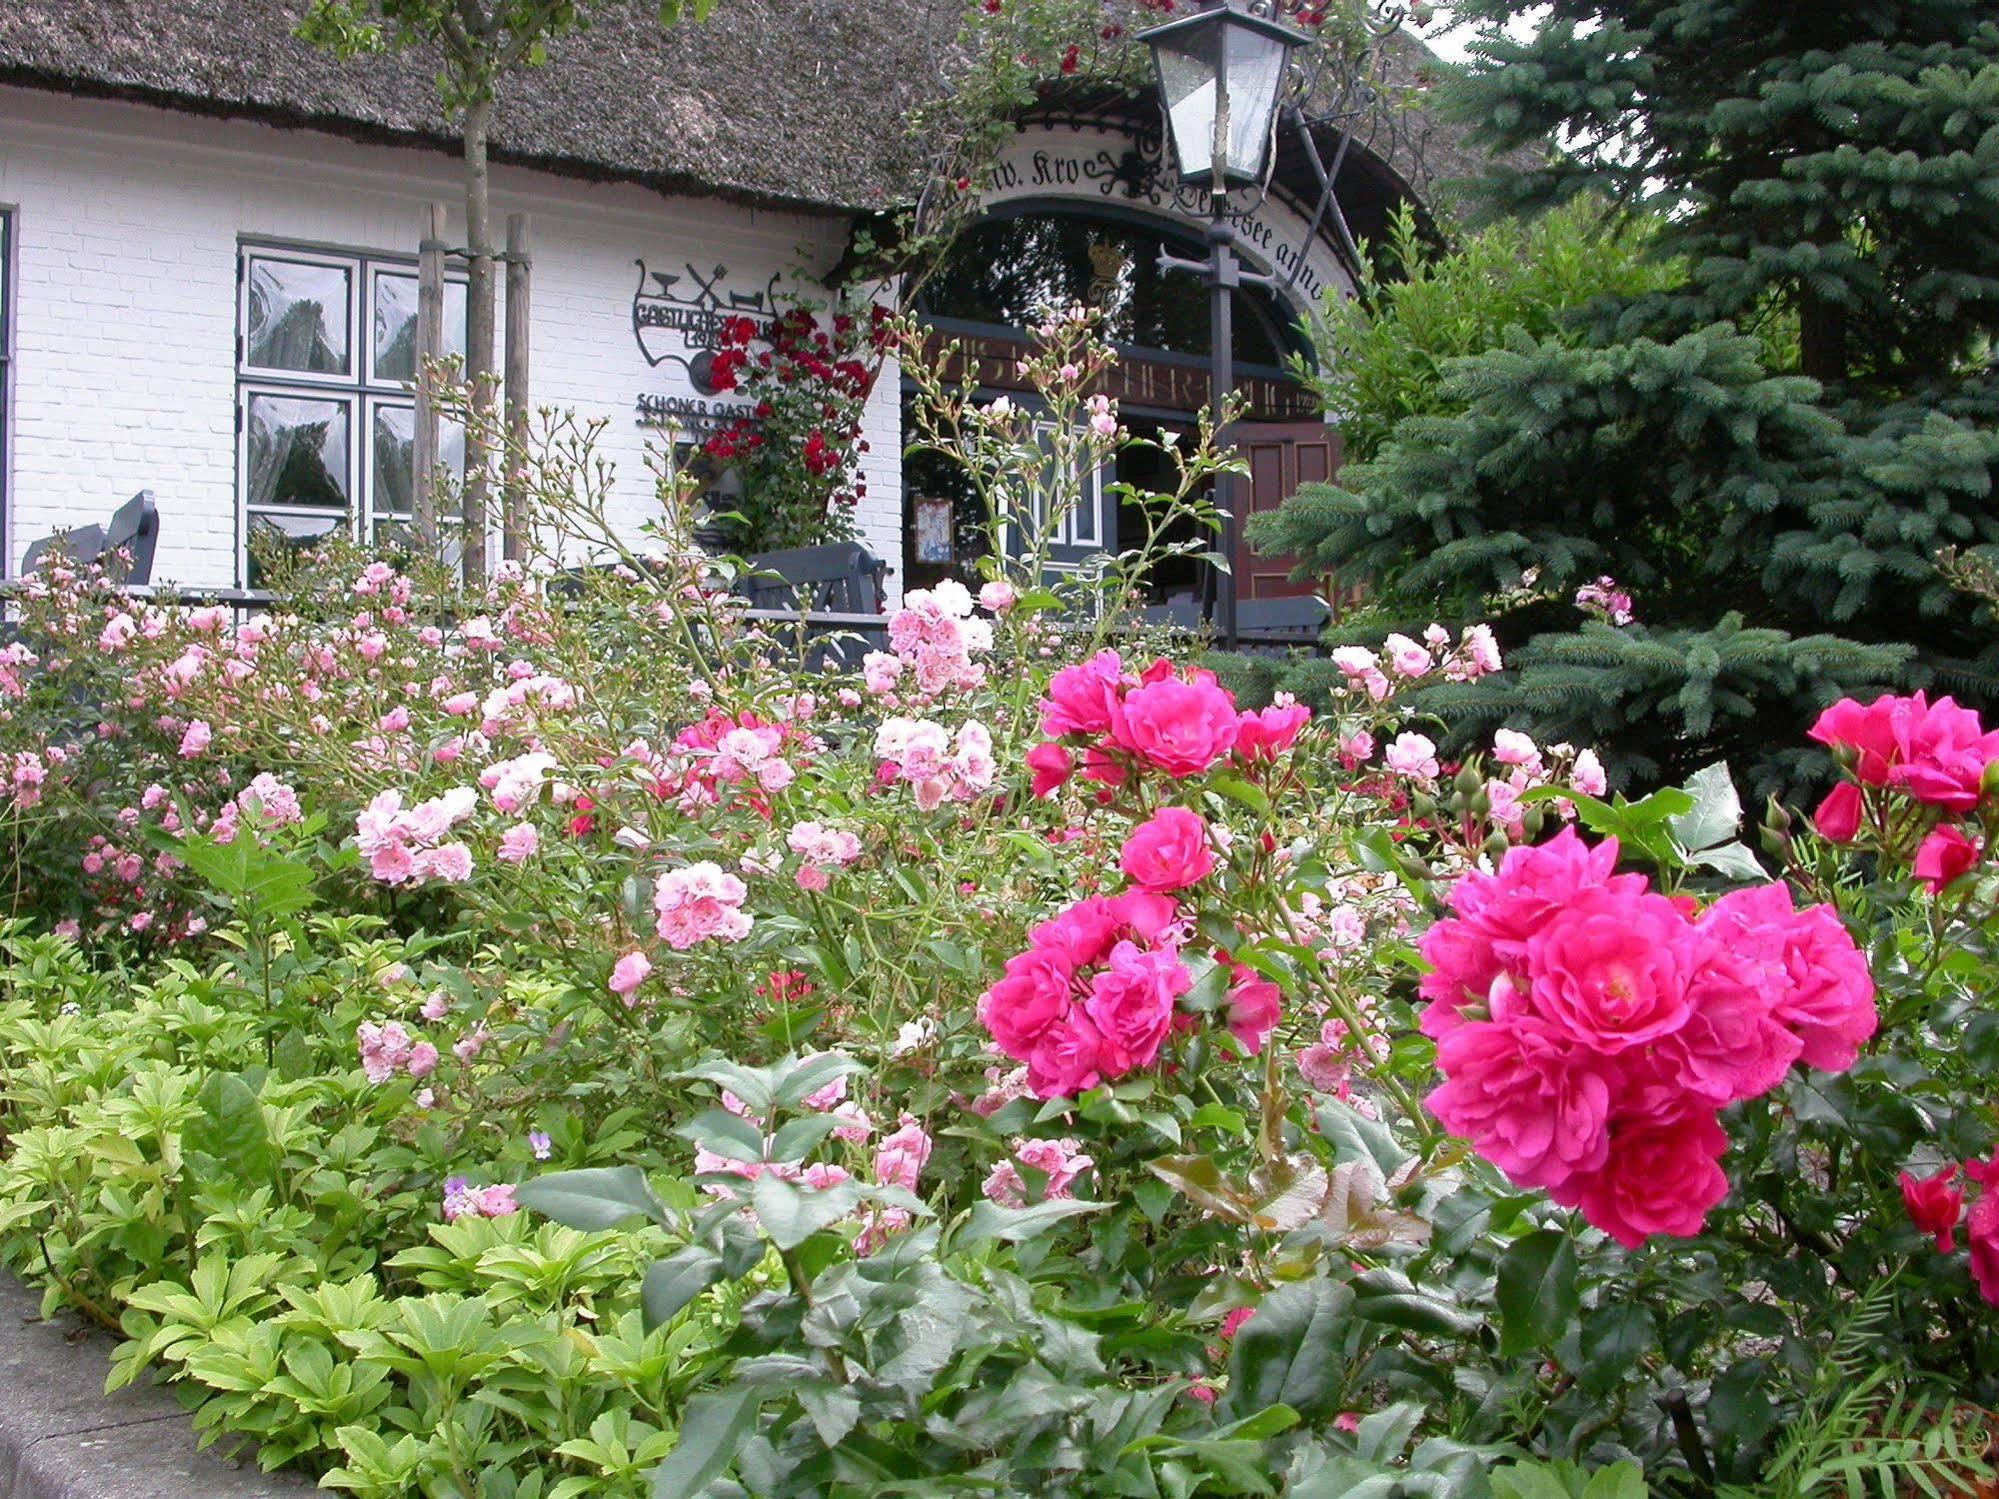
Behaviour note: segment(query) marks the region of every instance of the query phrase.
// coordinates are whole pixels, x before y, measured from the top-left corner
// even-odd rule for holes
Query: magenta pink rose
[[[1044,741],[1030,749],[1024,757],[1028,769],[1032,772],[1031,793],[1036,799],[1048,797],[1068,781],[1074,769],[1073,759],[1068,750],[1053,741]]]
[[[1113,706],[1125,681],[1123,662],[1115,650],[1102,650],[1086,662],[1064,668],[1054,673],[1040,706],[1041,731],[1052,739],[1071,734],[1094,736],[1106,733],[1111,727]]]
[[[1469,1023],[1454,1029],[1438,1043],[1438,1067],[1448,1080],[1429,1094],[1425,1104],[1448,1130],[1471,1141],[1478,1151],[1521,1186],[1551,1188],[1576,1173],[1600,1170],[1609,1155],[1609,1119],[1619,1074],[1608,1062],[1579,1049],[1547,1022],[1525,1016],[1507,1024]]]
[[[1082,1009],[1072,1007],[1064,1016],[1042,1033],[1027,1060],[1029,1088],[1041,1098],[1073,1097],[1097,1085],[1102,1078],[1101,1036]]]
[[[1836,844],[1850,843],[1857,834],[1863,811],[1863,799],[1859,785],[1850,781],[1841,781],[1823,800],[1813,815],[1814,826],[1822,837]]]
[[[1110,737],[1117,747],[1141,762],[1178,779],[1200,773],[1231,752],[1239,734],[1239,717],[1230,694],[1211,681],[1185,682],[1168,676],[1129,691],[1113,708]]]
[[[1986,732],[1976,712],[1959,706],[1947,695],[1930,704],[1922,691],[1906,697],[1884,696],[1865,706],[1847,698],[1826,709],[1808,733],[1815,741],[1848,751],[1856,777],[1865,784],[1901,788],[1925,803],[1965,812],[1979,803],[1985,768],[1999,758],[1999,731]]]
[[[1679,1084],[1713,1108],[1760,1095],[1779,1085],[1802,1050],[1802,1042],[1774,1013],[1774,995],[1782,986],[1782,974],[1768,958],[1781,947],[1781,937],[1774,931],[1737,930],[1726,920],[1707,927],[1701,958],[1689,979],[1687,991],[1691,1012],[1682,1028],[1658,1042],[1658,1056],[1674,1069]],[[1784,897],[1784,918],[1789,918],[1789,900]]]
[[[1591,847],[1567,827],[1546,844],[1510,848],[1493,876],[1471,870],[1453,885],[1449,899],[1455,915],[1432,924],[1419,947],[1433,971],[1423,977],[1419,993],[1431,1002],[1419,1022],[1424,1033],[1436,1039],[1464,1020],[1463,1006],[1486,1007],[1495,980],[1504,972],[1525,979],[1527,941],[1558,910],[1585,889],[1641,892],[1647,884],[1642,876],[1613,874],[1619,851],[1615,839]]]
[[[1657,894],[1601,888],[1581,890],[1527,941],[1530,1008],[1578,1044],[1605,1054],[1673,1035],[1685,1024],[1691,1011],[1686,985],[1697,958],[1695,933],[1673,903]]]
[[[1041,1038],[1070,1008],[1073,965],[1055,948],[1035,946],[1007,960],[1005,974],[988,989],[980,1000],[979,1017],[1002,1051],[1016,1060],[1026,1061]]]
[[[1934,896],[1977,866],[1980,856],[1980,847],[1955,826],[1946,824],[1933,829],[1919,847],[1912,865],[1912,873]]]
[[[1728,1180],[1718,1163],[1728,1139],[1711,1111],[1695,1106],[1678,1113],[1613,1125],[1607,1162],[1599,1171],[1576,1174],[1549,1193],[1557,1203],[1579,1209],[1587,1221],[1628,1248],[1636,1248],[1653,1235],[1694,1236],[1702,1230],[1708,1212],[1727,1195]]]
[[[1700,926],[1714,930],[1727,950],[1757,953],[1772,1018],[1798,1036],[1798,1057],[1811,1067],[1834,1072],[1849,1068],[1878,1027],[1874,985],[1867,960],[1831,907],[1820,904],[1794,912],[1789,886],[1777,883],[1729,893],[1713,903]]]
[[[1120,868],[1133,885],[1154,892],[1173,892],[1195,885],[1215,868],[1207,821],[1198,814],[1182,807],[1166,807],[1132,831],[1121,850]]]
[[[1969,1266],[1974,1283],[1985,1301],[1999,1306],[1999,1150],[1988,1161],[1965,1161],[1962,1168],[1966,1177],[1980,1184],[1983,1190],[1965,1219],[1969,1253]]]
[[[1245,711],[1240,715],[1234,752],[1238,760],[1250,763],[1266,763],[1274,761],[1291,748],[1311,714],[1305,705],[1281,701],[1277,704],[1258,711]]]
[[[1177,997],[1192,987],[1192,977],[1172,948],[1142,949],[1126,940],[1116,945],[1105,970],[1094,977],[1084,1009],[1100,1036],[1099,1062],[1104,1076],[1113,1078],[1152,1064],[1170,1030]]]
[[[1278,1022],[1281,1014],[1281,992],[1278,985],[1246,965],[1236,964],[1231,969],[1232,985],[1227,994],[1226,1026],[1231,1034],[1251,1056],[1258,1055],[1265,1041]]]
[[[1886,695],[1865,706],[1848,697],[1824,709],[1807,734],[1809,738],[1828,747],[1846,750],[1852,758],[1854,774],[1867,785],[1887,786],[1891,769],[1900,758],[1902,736],[1897,732],[1898,710],[1906,705],[1906,700]]]

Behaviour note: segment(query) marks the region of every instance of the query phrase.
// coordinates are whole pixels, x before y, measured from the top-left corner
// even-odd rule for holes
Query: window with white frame
[[[300,548],[338,532],[379,541],[410,522],[416,478],[413,469],[414,407],[410,384],[416,373],[417,276],[414,261],[274,245],[246,244],[239,257],[237,424],[239,439],[239,576],[252,588],[262,583],[251,538],[269,538]],[[446,279],[445,352],[462,356],[466,316],[463,278]],[[439,440],[441,462],[462,472],[463,433],[446,423]]]

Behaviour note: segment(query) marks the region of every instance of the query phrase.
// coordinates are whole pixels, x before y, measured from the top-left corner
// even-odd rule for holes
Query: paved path
[[[240,1468],[196,1447],[190,1418],[165,1387],[130,1387],[107,1397],[103,1392],[111,1343],[107,1336],[68,1320],[40,1322],[38,1295],[0,1269],[0,1499],[302,1499],[312,1491],[297,1480],[260,1475],[252,1464]]]

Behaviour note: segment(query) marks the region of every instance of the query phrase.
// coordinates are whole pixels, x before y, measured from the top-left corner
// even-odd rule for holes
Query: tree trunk
[[[1801,373],[1828,386],[1839,384],[1847,378],[1847,331],[1845,310],[1829,303],[1809,289],[1801,289],[1799,300]]]
[[[486,553],[491,465],[487,436],[492,418],[497,377],[495,342],[496,288],[495,248],[492,241],[487,146],[493,106],[489,98],[466,107],[464,141],[468,265],[466,355],[465,369],[471,413],[465,443],[465,479],[463,491],[463,578],[469,587],[483,587],[487,577]]]

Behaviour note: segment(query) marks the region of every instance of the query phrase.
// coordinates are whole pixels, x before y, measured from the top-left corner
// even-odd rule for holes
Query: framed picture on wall
[[[918,496],[913,501],[915,544],[915,561],[926,564],[948,565],[954,561],[954,507],[949,499]]]

